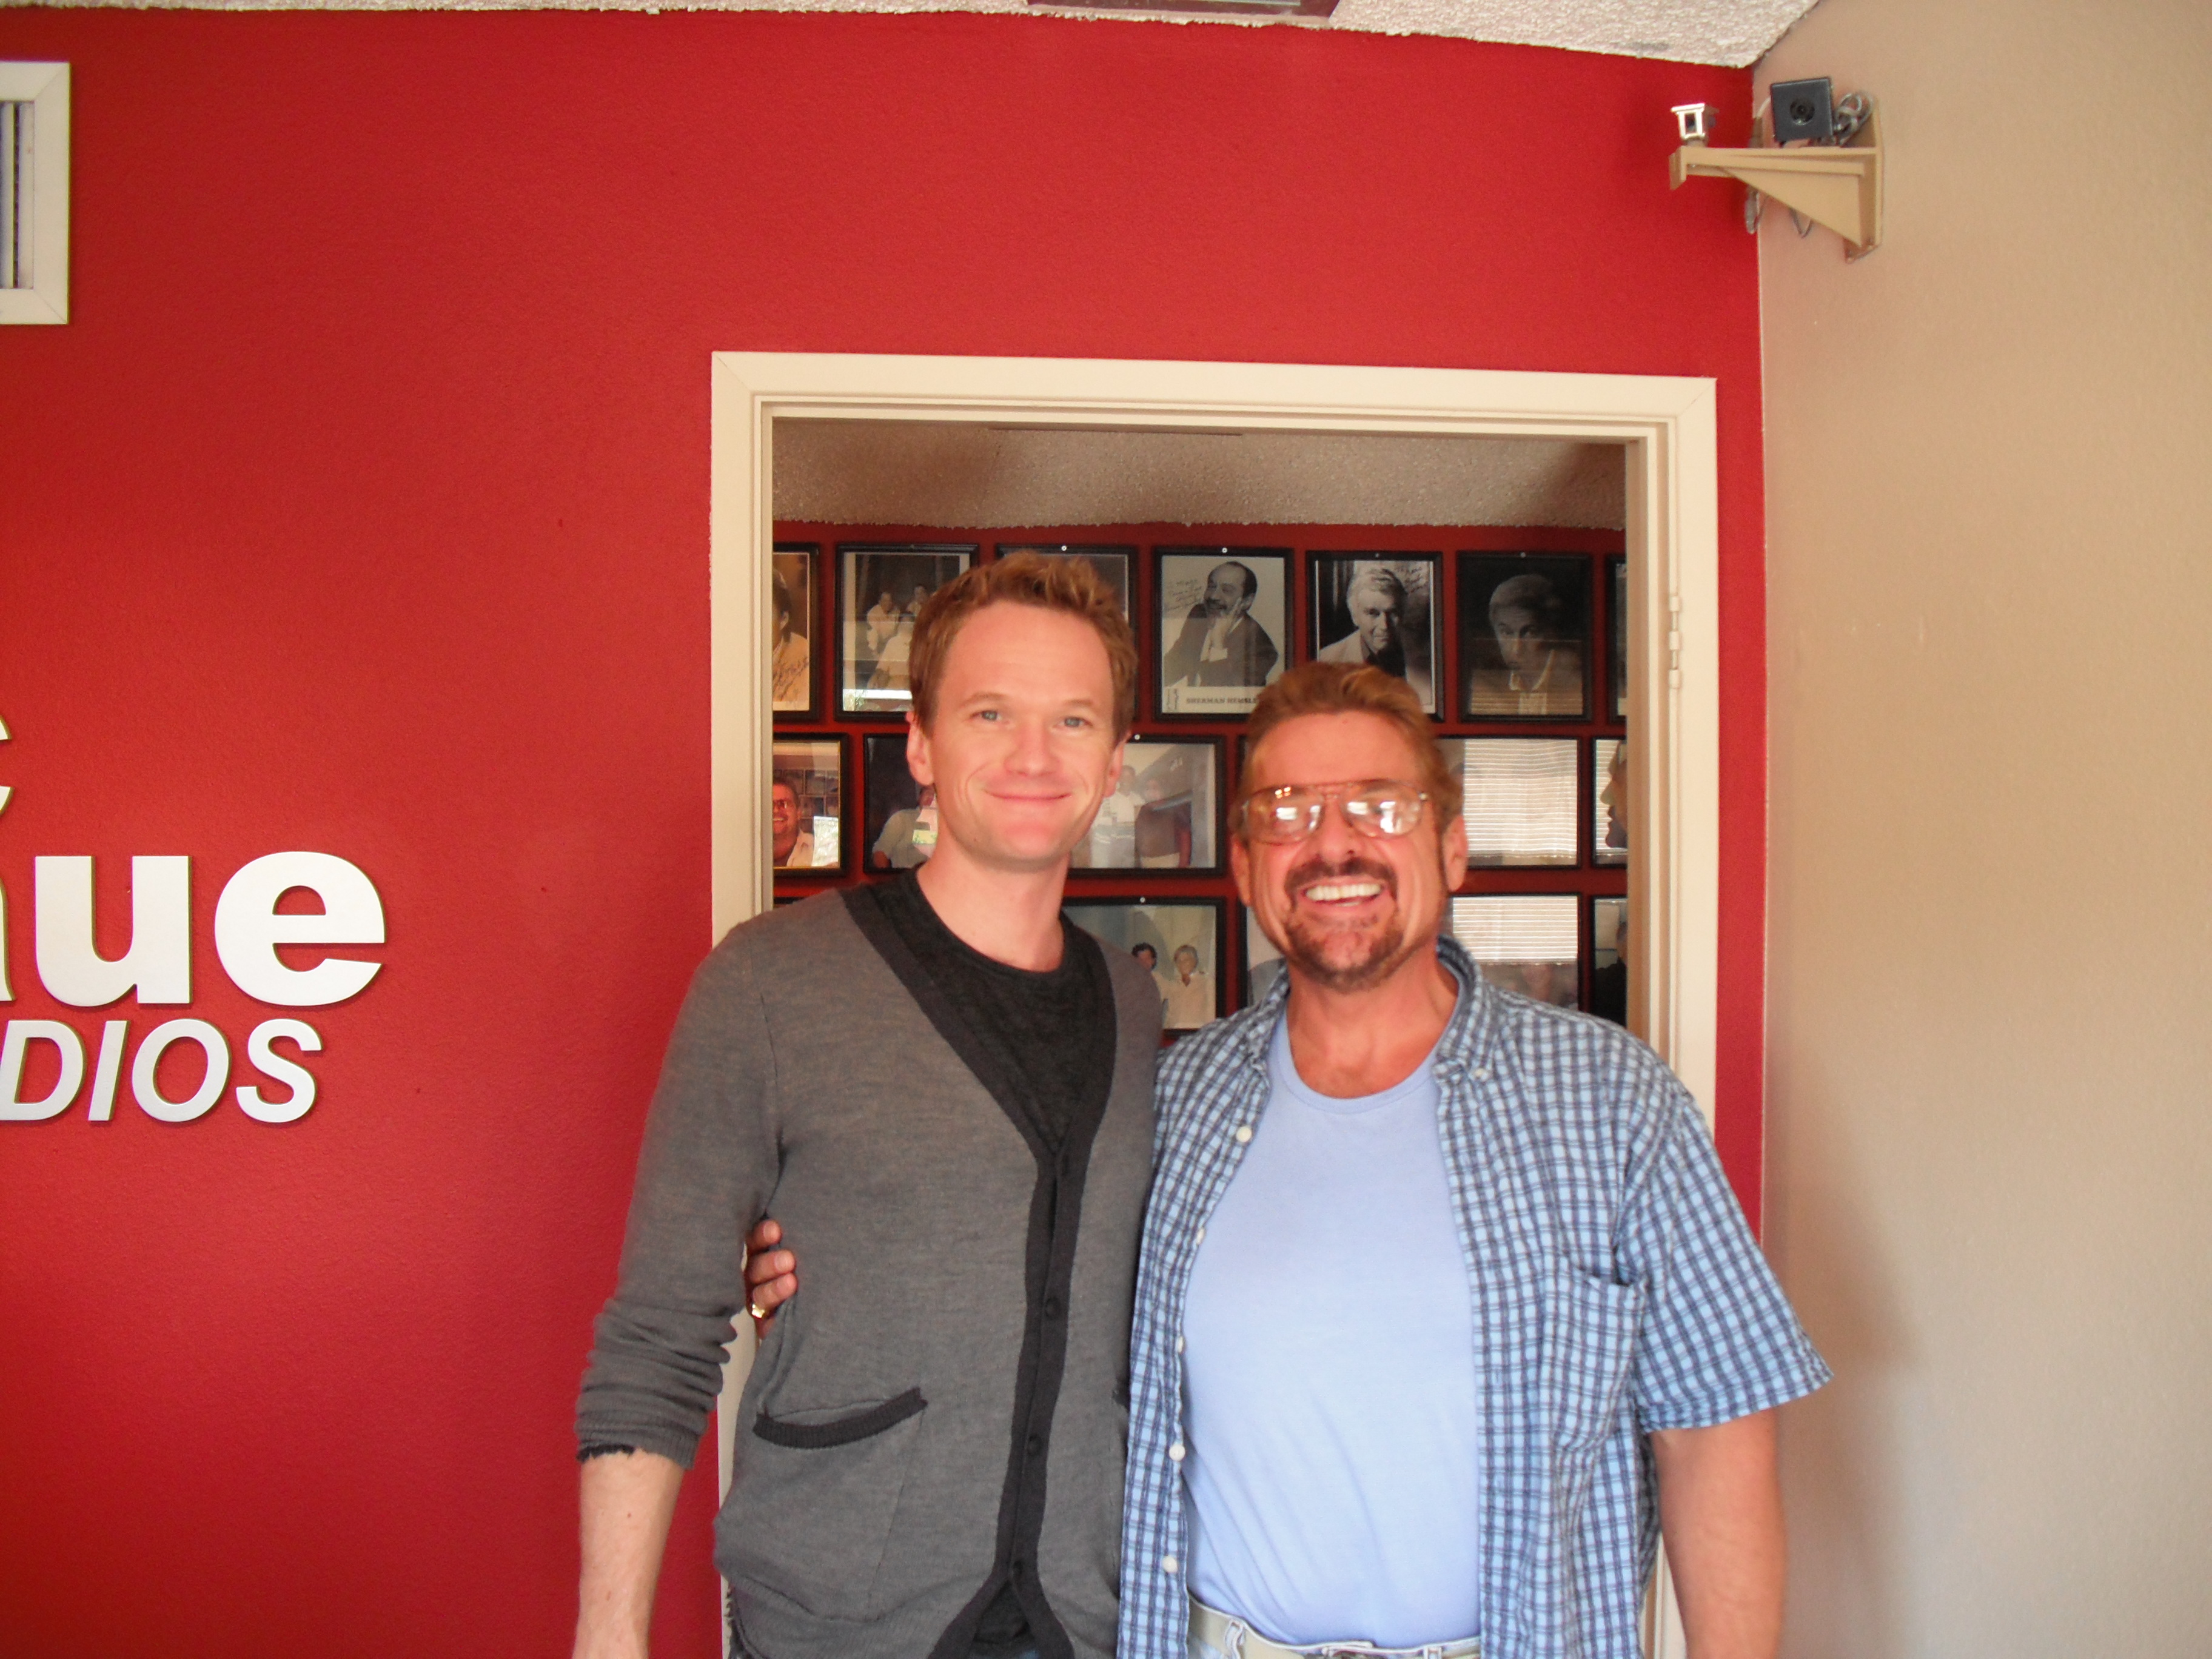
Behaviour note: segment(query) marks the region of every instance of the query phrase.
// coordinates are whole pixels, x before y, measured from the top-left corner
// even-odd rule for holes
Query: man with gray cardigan
[[[736,1650],[756,1659],[1105,1659],[1115,1645],[1130,1317],[1139,1227],[1150,1170],[1160,996],[1142,967],[1063,922],[1060,908],[1069,859],[1115,782],[1134,709],[1135,653],[1117,601],[1086,563],[1018,556],[973,569],[929,599],[913,639],[908,766],[939,801],[936,854],[896,882],[824,894],[735,928],[701,967],[679,1017],[649,1118],[616,1293],[601,1316],[578,1408],[584,1548],[578,1659],[640,1659],[674,1498],[717,1393],[723,1346],[743,1306],[745,1236],[769,1210],[807,1243],[808,1290],[767,1331],[740,1401],[733,1480],[716,1529]]]

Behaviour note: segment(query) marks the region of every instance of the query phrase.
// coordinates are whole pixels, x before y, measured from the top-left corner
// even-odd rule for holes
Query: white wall
[[[1838,1382],[1785,1419],[1786,1477],[1794,1540],[1791,1658],[2028,1659],[2040,1655],[2203,1659],[2212,1641],[2212,6],[1827,0],[1769,57],[1759,81],[1823,73],[1881,98],[1890,155],[1887,244],[1850,268],[1827,232],[1801,243],[1779,214],[1763,232],[1771,636],[1772,836],[1769,1243]]]

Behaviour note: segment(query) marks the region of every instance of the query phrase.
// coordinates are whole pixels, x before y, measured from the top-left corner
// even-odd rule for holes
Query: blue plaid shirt
[[[1653,1052],[1614,1025],[1488,988],[1462,947],[1443,938],[1438,956],[1466,988],[1436,1051],[1440,1133],[1474,1309],[1485,1436],[1480,1584],[1485,1659],[1637,1659],[1638,1610],[1658,1536],[1648,1431],[1720,1424],[1812,1392],[1830,1373],[1798,1325],[1747,1227],[1689,1094]],[[1146,1224],[1132,1341],[1132,1401],[1123,1544],[1119,1659],[1186,1659],[1189,1544],[1180,1462],[1184,1426],[1181,1328],[1200,1231],[1232,1178],[1270,1094],[1267,1048],[1289,988],[1285,974],[1263,1003],[1183,1039],[1164,1059],[1158,1081],[1155,1179]]]

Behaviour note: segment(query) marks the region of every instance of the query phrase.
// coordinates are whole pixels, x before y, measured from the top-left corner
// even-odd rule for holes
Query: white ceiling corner
[[[1040,11],[1023,0],[40,0],[45,3],[136,8],[264,10],[738,10],[896,12],[962,11],[1079,17],[1092,20],[1226,24],[1234,27],[1291,27],[1385,34],[1437,36],[1734,67],[1750,66],[1814,4],[1817,0],[1341,0],[1334,16],[1325,20],[1109,11]]]

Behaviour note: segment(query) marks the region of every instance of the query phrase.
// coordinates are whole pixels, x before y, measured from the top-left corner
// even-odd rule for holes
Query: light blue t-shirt
[[[1271,1048],[1271,1096],[1240,1165],[1200,1236],[1184,1318],[1188,1443],[1182,1468],[1193,1526],[1192,1592],[1286,1645],[1358,1639],[1394,1648],[1455,1641],[1479,1634],[1480,1412],[1471,1291],[1449,1195],[1431,1056],[1391,1091],[1343,1100],[1314,1093],[1297,1077],[1285,1026],[1279,1023]]]

